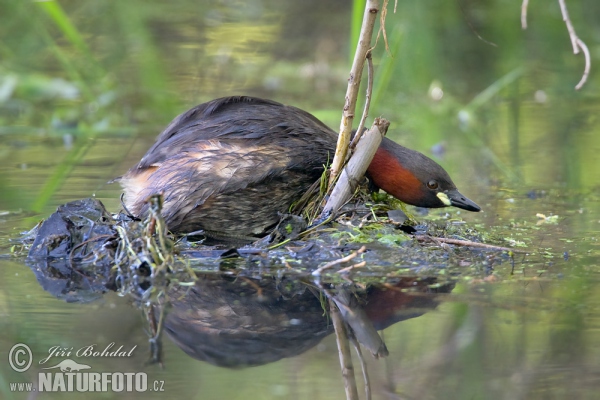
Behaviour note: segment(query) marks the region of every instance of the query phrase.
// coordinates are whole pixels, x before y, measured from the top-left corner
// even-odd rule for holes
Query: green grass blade
[[[472,112],[483,105],[488,102],[504,88],[506,87],[522,76],[524,72],[524,67],[518,67],[502,77],[493,83],[474,98],[464,109],[463,111]]]
[[[73,24],[58,2],[54,1],[37,2],[37,3],[55,23],[68,40],[81,52],[87,55],[92,55],[84,39],[77,29]]]
[[[68,177],[73,169],[94,144],[95,140],[91,138],[89,138],[73,148],[55,169],[52,175],[47,179],[45,184],[35,200],[31,208],[34,212],[38,213],[41,212]]]

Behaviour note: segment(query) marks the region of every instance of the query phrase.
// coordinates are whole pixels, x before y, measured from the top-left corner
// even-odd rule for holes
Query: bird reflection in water
[[[323,291],[311,283],[285,278],[268,277],[257,279],[212,275],[201,275],[193,288],[173,287],[169,293],[171,305],[165,320],[165,332],[182,350],[192,357],[221,367],[238,368],[261,365],[301,354],[315,346],[325,337],[333,332],[333,325],[324,312]],[[378,342],[371,337],[371,331],[380,330],[401,321],[419,316],[436,307],[440,300],[438,294],[450,292],[454,286],[453,282],[434,286],[436,278],[396,278],[383,284],[361,289],[354,285],[325,289],[340,308],[347,311],[341,315],[352,328],[357,339],[373,353],[377,353],[378,348],[372,349],[366,341]],[[359,331],[362,325],[366,332]]]

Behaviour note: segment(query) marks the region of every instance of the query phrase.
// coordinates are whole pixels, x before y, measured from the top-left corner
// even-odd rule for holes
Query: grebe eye
[[[431,180],[427,183],[427,187],[430,189],[434,190],[438,188],[438,182],[435,180]]]

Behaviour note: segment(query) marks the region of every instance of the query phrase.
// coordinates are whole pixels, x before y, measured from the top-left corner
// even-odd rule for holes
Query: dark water
[[[128,169],[144,153],[164,124],[189,106],[216,97],[243,93],[271,98],[309,110],[337,128],[347,72],[351,11],[346,2],[222,2],[216,5],[184,1],[171,6],[161,2],[68,2],[60,3],[85,45],[69,38],[45,9],[2,0],[2,60],[0,67],[0,214],[0,398],[113,398],[116,393],[49,393],[29,395],[11,392],[10,382],[35,382],[41,361],[53,346],[76,350],[86,346],[135,348],[129,357],[69,358],[91,366],[94,372],[146,372],[150,382],[163,381],[164,393],[119,393],[127,398],[345,398],[336,344],[314,296],[296,297],[267,306],[270,292],[277,299],[282,289],[264,280],[264,298],[257,303],[254,285],[239,287],[233,282],[215,283],[211,274],[199,292],[215,300],[194,307],[207,313],[196,318],[221,329],[258,329],[265,347],[249,341],[239,347],[206,334],[201,323],[178,329],[180,340],[164,339],[164,369],[145,363],[150,355],[145,320],[129,299],[110,292],[94,303],[68,303],[43,290],[13,239],[66,202],[95,195],[112,211],[119,210],[119,186],[105,183]],[[572,90],[583,70],[582,56],[573,56],[558,9],[531,6],[529,31],[520,31],[518,5],[499,1],[458,3],[440,1],[399,6],[399,14],[387,17],[392,59],[378,47],[375,92],[371,115],[384,115],[392,121],[391,138],[439,159],[463,192],[482,206],[485,212],[476,214],[446,210],[431,212],[424,220],[460,219],[486,236],[488,242],[529,251],[515,256],[514,267],[503,253],[487,252],[475,269],[465,260],[464,249],[443,249],[447,265],[465,270],[451,279],[453,287],[448,294],[429,282],[425,291],[394,290],[407,298],[370,293],[368,314],[386,328],[382,333],[390,355],[378,361],[364,350],[374,398],[441,399],[595,399],[600,391],[600,181],[599,80],[594,71],[582,92]],[[600,64],[597,44],[600,33],[596,1],[570,5],[573,22],[592,52],[593,67]],[[10,349],[19,342],[30,346],[35,367],[17,374],[7,362]],[[240,359],[255,352],[265,365],[238,369],[219,368],[215,359]],[[195,346],[205,346],[193,357],[180,350]],[[394,323],[394,319],[420,313],[424,315]],[[361,397],[362,389],[358,361],[354,358]],[[472,29],[498,47],[480,41]],[[269,357],[279,352],[284,359],[270,362]],[[219,309],[226,302],[241,308]],[[67,355],[47,361],[54,366]],[[313,322],[298,326],[297,319]]]

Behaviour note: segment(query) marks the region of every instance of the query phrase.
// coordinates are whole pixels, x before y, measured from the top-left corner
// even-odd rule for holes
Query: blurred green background
[[[599,291],[600,177],[600,2],[593,0],[568,1],[570,15],[579,36],[589,45],[593,69],[582,91],[573,90],[584,70],[583,55],[574,55],[557,1],[529,3],[529,29],[520,29],[520,2],[504,0],[400,1],[395,14],[391,3],[386,22],[389,53],[381,38],[374,52],[375,82],[370,117],[382,115],[392,122],[389,137],[436,158],[451,174],[461,191],[485,208],[483,214],[458,215],[479,230],[498,229],[509,245],[521,240],[535,252],[532,258],[518,260],[517,280],[506,266],[497,270],[501,285],[466,282],[435,312],[390,328],[384,333],[393,357],[384,362],[371,360],[378,398],[391,391],[400,398],[513,399],[595,398],[600,388],[600,304]],[[310,111],[335,129],[339,125],[348,72],[362,16],[362,3],[337,0],[106,1],[102,0],[20,1],[0,0],[0,238],[6,254],[11,246],[9,239],[51,213],[60,203],[91,196],[99,197],[111,211],[118,211],[120,188],[106,182],[123,173],[140,158],[160,131],[174,116],[201,102],[228,95],[243,94],[266,97]],[[34,344],[39,355],[58,342],[71,346],[116,341],[145,344],[141,317],[114,295],[101,304],[83,306],[63,303],[43,293],[21,260],[8,256],[0,257],[1,357],[19,340]],[[229,398],[341,398],[343,394],[334,341],[328,338],[320,348],[297,358],[257,368],[233,372],[194,361],[167,343],[167,370],[150,369],[167,382],[169,397],[208,399]],[[27,398],[9,392],[5,383],[24,379],[0,364],[0,398]],[[137,370],[146,357],[142,350],[122,368]],[[538,224],[537,213],[559,215],[558,224]],[[107,371],[124,366],[107,363]]]
[[[106,147],[123,149],[118,140],[137,136],[150,141],[171,118],[195,104],[226,95],[243,94],[268,97],[309,110],[334,128],[338,126],[348,70],[362,16],[362,2],[328,1],[222,1],[218,2],[182,1],[171,3],[132,0],[127,2],[93,1],[2,2],[0,58],[0,133],[4,138],[2,156],[11,167],[1,180],[0,210],[21,207],[39,212],[53,209],[74,165],[93,152],[115,157]],[[544,185],[560,182],[574,188],[590,188],[598,178],[598,168],[593,168],[599,141],[597,133],[598,75],[593,71],[582,92],[572,90],[584,71],[583,55],[574,56],[557,4],[533,4],[529,11],[529,30],[520,29],[520,8],[508,1],[455,1],[400,2],[396,13],[389,11],[386,28],[390,50],[385,50],[382,37],[375,51],[376,76],[371,116],[383,115],[392,121],[391,137],[427,153],[437,143],[449,151],[450,165],[459,165],[466,181],[476,180],[485,185],[490,179]],[[588,43],[594,67],[598,63],[600,28],[595,15],[600,15],[600,4],[591,0],[571,3],[569,12],[581,38]],[[43,156],[48,147],[39,148],[32,162],[8,140],[29,142],[24,151],[41,142],[56,146],[51,157]],[[15,193],[13,180],[29,179],[35,164],[41,164],[35,187]],[[119,157],[133,156],[113,171],[119,176],[143,151],[147,143]]]

